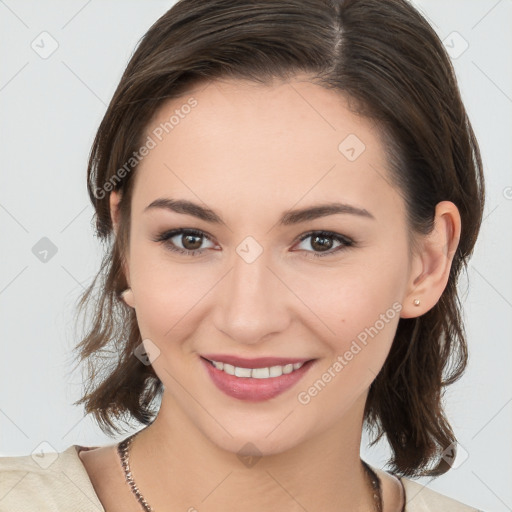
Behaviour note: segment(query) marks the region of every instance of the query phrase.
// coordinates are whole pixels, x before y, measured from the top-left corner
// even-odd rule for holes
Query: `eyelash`
[[[169,241],[170,239],[178,235],[193,235],[205,238],[211,241],[210,237],[200,230],[182,228],[163,232],[153,239],[153,241],[164,243],[171,251],[190,256],[196,256],[204,251],[205,249],[188,250],[177,247]],[[343,235],[327,231],[311,231],[300,236],[297,242],[301,242],[314,235],[331,238],[343,244],[337,248],[321,253],[313,251],[305,251],[311,253],[313,258],[329,256],[356,245],[355,241]]]

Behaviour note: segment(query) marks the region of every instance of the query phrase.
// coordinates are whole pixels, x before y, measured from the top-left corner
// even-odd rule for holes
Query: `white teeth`
[[[288,374],[302,367],[304,363],[287,364],[283,366],[278,365],[278,366],[250,369],[251,368],[236,367],[227,363],[212,361],[213,364],[216,368],[236,377],[264,379],[274,377],[278,377],[284,374]]]
[[[245,368],[235,367],[235,376],[240,377],[251,377],[251,374],[252,370],[250,369]]]
[[[266,367],[264,368],[259,368],[250,370],[252,378],[264,379],[270,377],[270,368]]]

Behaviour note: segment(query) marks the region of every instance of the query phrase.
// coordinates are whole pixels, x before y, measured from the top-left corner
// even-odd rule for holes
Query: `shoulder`
[[[484,512],[462,503],[454,499],[437,492],[413,480],[404,477],[399,480],[401,480],[405,493],[405,507],[404,512],[438,512],[441,510],[448,512]],[[378,467],[372,466],[372,468],[377,474],[381,480],[390,474]]]
[[[0,457],[0,512],[44,510],[60,511],[79,510],[83,512],[105,512],[95,492],[86,470],[78,455],[78,445],[72,445],[65,450],[55,453],[46,453],[18,456]]]
[[[452,512],[482,512],[475,508],[462,503],[454,499],[439,493],[415,481],[405,478],[401,479],[405,490],[406,498],[406,503],[405,512],[423,512],[444,510]]]

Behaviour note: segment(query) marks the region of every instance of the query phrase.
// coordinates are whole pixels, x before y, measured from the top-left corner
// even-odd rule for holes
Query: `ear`
[[[120,191],[115,190],[110,193],[109,201],[110,203],[110,212],[112,224],[115,236],[117,237],[120,219],[120,203],[122,195]],[[133,296],[133,292],[130,287],[129,262],[128,253],[123,255],[124,262],[123,267],[123,271],[126,278],[126,282],[128,283],[128,287],[122,294],[123,301],[130,307],[134,308],[135,304]]]
[[[436,205],[434,227],[429,235],[420,235],[418,239],[418,248],[412,258],[410,273],[405,296],[402,303],[401,318],[407,318],[418,317],[430,310],[439,300],[447,284],[454,255],[459,244],[461,228],[461,221],[459,211],[453,202],[443,201]],[[421,301],[418,306],[413,305],[415,300]]]
[[[112,224],[114,231],[115,235],[117,236],[118,229],[120,216],[120,211],[119,209],[121,197],[121,192],[117,190],[113,190],[110,194],[109,200],[110,204],[110,213]]]

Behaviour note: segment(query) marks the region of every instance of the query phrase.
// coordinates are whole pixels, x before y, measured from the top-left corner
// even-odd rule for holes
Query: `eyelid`
[[[355,243],[353,239],[345,235],[331,231],[326,230],[316,229],[317,230],[312,230],[303,234],[298,237],[297,241],[302,241],[307,238],[313,235],[317,235],[335,238],[338,239],[338,238],[348,243]]]

